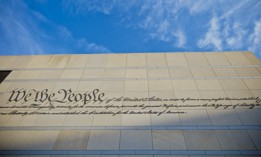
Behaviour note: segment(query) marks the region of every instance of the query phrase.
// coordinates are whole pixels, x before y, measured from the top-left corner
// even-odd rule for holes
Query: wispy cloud
[[[223,51],[230,50],[250,50],[256,53],[260,52],[260,45],[257,43],[260,43],[260,23],[261,14],[259,10],[261,6],[261,1],[242,1],[235,3],[230,1],[227,5],[221,5],[222,7],[218,10],[213,11],[213,15],[209,21],[209,26],[207,31],[205,32],[204,37],[198,40],[198,47],[209,50],[220,50],[218,51],[225,50]],[[230,7],[226,10],[224,9]]]
[[[89,43],[91,42],[86,41],[86,39],[80,38],[82,39],[78,39],[76,43],[77,44],[77,48],[78,47],[81,49],[90,51],[91,49],[91,52],[97,53],[101,52],[105,52],[107,53],[111,51],[107,48],[101,45],[98,45],[94,43]]]
[[[226,25],[224,30],[223,31],[224,40],[228,47],[230,47],[232,49],[241,49],[243,46],[244,37],[246,36],[247,31],[243,28],[242,28],[241,24],[237,22],[233,22],[232,24],[228,24]]]
[[[27,6],[23,1],[4,1],[4,4],[0,5],[0,30],[1,34],[0,41],[0,54],[15,54],[28,53],[32,54],[53,53],[77,53],[104,52],[110,52],[110,50],[102,45],[98,45],[94,43],[90,42],[83,38],[75,38],[67,28],[63,26],[50,21],[40,13],[30,9]],[[49,30],[44,29],[41,25],[48,25]]]
[[[255,22],[254,30],[252,34],[251,34],[249,39],[250,43],[252,43],[249,48],[251,50],[255,52],[259,52],[258,53],[261,57],[261,49],[260,45],[261,41],[261,18],[260,20]]]
[[[259,33],[259,21],[255,22],[257,17],[261,17],[260,10],[261,2],[257,0],[247,1],[221,0],[219,1],[203,0],[194,1],[190,0],[179,0],[175,1],[169,0],[159,0],[143,1],[133,0],[126,2],[118,0],[111,1],[108,5],[106,0],[99,1],[99,3],[80,0],[74,1],[65,1],[67,5],[70,4],[68,8],[76,13],[79,12],[83,13],[92,11],[101,12],[105,14],[111,14],[115,11],[124,17],[123,20],[123,24],[134,29],[142,29],[144,34],[145,41],[156,40],[167,43],[173,46],[173,48],[180,48],[192,51],[199,50],[219,51],[226,50],[239,50],[248,49],[256,51],[258,50]],[[243,42],[249,37],[252,42],[251,47],[249,42]],[[191,31],[195,27],[198,29],[191,33]]]
[[[110,12],[114,4],[113,1],[105,0],[94,0],[90,1],[82,0],[66,0],[64,1],[63,2],[63,6],[64,6],[66,10],[68,10],[72,13],[78,13],[83,14],[90,11],[99,12],[101,12],[105,14],[110,14]]]
[[[134,32],[133,38],[143,41],[138,47],[143,47],[140,45],[145,45],[144,51],[152,43],[152,49],[156,45],[165,50],[170,51],[199,51],[203,50],[208,51],[251,50],[257,53],[261,51],[260,40],[261,11],[260,13],[261,4],[261,0],[248,0],[244,1],[226,0],[213,1],[211,0],[199,0],[195,1],[191,0],[152,0],[148,1],[132,0],[128,1],[116,0],[94,0],[90,1],[82,0],[63,0],[60,6],[65,10],[63,14],[73,17],[80,15],[79,17],[84,17],[98,15],[110,22],[110,27],[117,28],[122,29],[118,32],[117,29],[112,33],[121,33],[124,30],[132,29],[122,36],[127,37],[129,32]],[[13,52],[21,50],[31,52],[41,53],[46,51],[51,52],[57,51],[62,52],[106,52],[110,51],[107,47],[88,40],[84,35],[77,35],[69,28],[49,20],[39,12],[34,11],[27,7],[23,1],[5,1],[6,4],[0,6],[0,34],[5,37],[0,37],[0,47],[2,52],[11,48]],[[111,48],[115,50],[120,46],[112,44],[118,43],[118,41],[107,45],[115,46]],[[53,31],[47,31],[42,28],[42,25],[46,25]],[[46,3],[46,0],[37,0],[41,3]],[[108,29],[104,25],[103,31]],[[104,42],[101,37],[98,41]],[[138,45],[136,43],[128,45]],[[133,51],[130,46],[129,51]],[[133,43],[137,41],[129,41]],[[100,20],[98,19],[94,23]],[[138,34],[138,37],[134,36]]]
[[[175,46],[179,48],[185,47],[186,41],[186,39],[187,41],[186,36],[182,30],[178,30],[178,31],[171,33],[176,37],[177,41],[175,42]]]
[[[10,2],[7,7],[7,4],[6,6],[2,5],[0,7],[0,30],[2,35],[1,42],[1,50],[2,52],[6,51],[13,52],[18,52],[21,50],[28,52],[41,53],[44,51],[43,46],[44,48],[44,43],[39,42],[39,39],[40,35],[38,34],[33,34],[39,31],[36,25],[31,18],[27,18],[27,20],[25,20],[25,16],[19,13],[19,10],[24,10],[23,14],[29,14],[29,12],[27,12],[27,8],[24,3],[20,1],[16,2]]]
[[[169,35],[170,27],[170,23],[166,20],[163,21],[159,23],[160,24],[155,25],[155,29],[157,30],[151,32],[150,35],[151,38],[153,38],[157,39],[161,41],[169,42],[171,40],[171,36]]]
[[[181,8],[182,6],[180,2],[178,1],[150,1],[150,3],[147,3],[141,4],[140,8],[142,8],[138,14],[140,18],[140,21],[138,25],[143,29],[146,30],[150,39],[162,41],[169,43],[173,45],[173,47],[182,48],[184,48],[186,44],[187,40],[185,39],[187,38],[185,33],[179,28],[180,26],[178,22],[178,12]]]
[[[157,40],[163,42],[169,43],[176,47],[182,48],[186,43],[186,37],[184,32],[181,32],[177,23],[176,15],[181,6],[181,2],[177,1],[165,1],[157,0],[145,1],[133,0],[126,2],[127,1],[116,0],[110,1],[109,5],[106,0],[99,1],[97,4],[96,1],[91,1],[77,0],[75,1],[64,1],[64,8],[69,11],[74,13],[85,14],[89,12],[100,12],[106,14],[118,14],[123,19],[119,20],[124,23],[122,24],[135,29],[143,29],[144,35],[144,41]],[[113,12],[117,10],[117,13]]]
[[[214,3],[216,3],[216,1],[208,0],[199,0],[195,1],[191,0],[180,0],[180,3],[183,5],[181,6],[187,8],[192,15],[195,14],[207,11],[208,10],[212,9],[212,7],[215,7]]]
[[[201,48],[209,46],[212,46],[214,49],[219,51],[223,49],[222,45],[222,41],[220,35],[220,26],[218,18],[215,16],[214,15],[210,21],[209,26],[209,28],[207,32],[203,38],[199,40],[198,45]]]

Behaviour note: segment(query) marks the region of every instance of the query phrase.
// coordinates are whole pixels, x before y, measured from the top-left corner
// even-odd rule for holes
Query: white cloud
[[[195,14],[203,12],[207,10],[213,9],[211,8],[215,5],[212,5],[217,2],[210,0],[199,0],[195,1],[191,0],[180,0],[180,4],[181,3],[183,7],[185,7],[189,10],[190,14]]]
[[[260,51],[260,23],[257,19],[261,14],[259,10],[261,6],[261,1],[255,0],[249,1],[219,0],[221,1],[201,0],[194,1],[190,0],[152,0],[148,1],[132,0],[127,2],[120,0],[95,0],[91,1],[81,0],[63,0],[63,6],[66,12],[70,11],[74,13],[85,14],[91,12],[99,12],[108,15],[117,16],[118,22],[128,28],[136,29],[141,32],[141,35],[148,40],[157,40],[173,46],[173,48],[184,48],[192,50],[201,48],[215,51],[228,50],[236,50],[249,48],[254,51]],[[3,34],[0,30],[1,35],[5,36],[11,40],[7,41],[15,46],[12,47],[19,49],[26,46],[28,51],[36,51],[40,53],[44,51],[51,51],[56,50],[67,51],[61,47],[61,43],[72,43],[72,49],[88,51],[110,51],[104,46],[96,44],[84,38],[75,38],[70,30],[63,26],[58,25],[48,20],[42,15],[27,8],[21,0],[17,5],[12,1],[14,6],[18,6],[20,2],[22,6],[14,12],[14,8],[9,7],[2,9],[0,5],[2,12],[8,9],[13,13],[6,16],[0,14],[1,29],[6,31]],[[52,28],[55,34],[49,34],[42,30],[40,26],[43,22]],[[61,40],[60,45],[55,45],[51,42],[57,40]],[[192,49],[188,43],[196,43]],[[1,48],[8,44],[0,42]],[[208,24],[207,29],[203,29]],[[21,12],[21,7],[24,12]]]
[[[255,52],[256,52],[260,53],[258,54],[261,55],[261,46],[260,48],[261,40],[261,19],[257,21],[256,20],[253,33],[250,35],[249,40],[251,44],[250,45],[249,49]]]
[[[124,24],[126,27],[136,29],[136,28],[143,29],[146,34],[145,40],[157,40],[172,44],[180,48],[186,43],[186,37],[184,33],[178,32],[178,30],[176,34],[171,33],[179,29],[177,24],[176,26],[176,20],[178,13],[182,6],[182,1],[162,0],[154,0],[148,1],[132,0],[127,2],[119,0],[114,0],[109,3],[105,0],[98,1],[96,0],[93,1],[77,0],[72,1],[64,0],[64,8],[75,13],[85,14],[91,12],[100,12],[106,14],[112,14],[116,9],[118,15],[123,15],[121,20],[126,20]]]
[[[224,32],[224,37],[223,37],[226,42],[226,43],[229,48],[236,49],[242,48],[244,44],[243,45],[243,41],[246,36],[245,37],[246,33],[246,30],[244,30],[239,22],[236,22],[232,23],[233,25],[232,29],[229,23],[228,26],[227,24],[225,31],[224,29],[225,34]]]
[[[73,13],[78,13],[83,14],[90,11],[94,11],[101,12],[105,14],[110,14],[110,12],[113,6],[113,2],[108,0],[94,0],[90,1],[84,0],[66,0],[62,2],[65,8]]]
[[[220,26],[218,18],[215,16],[213,16],[210,21],[209,24],[209,28],[207,32],[203,38],[199,40],[198,45],[200,48],[207,47],[211,46],[215,48],[214,49],[219,51],[223,49],[222,46],[222,41],[220,35],[221,35],[220,32]]]
[[[33,54],[52,53],[77,53],[80,49],[81,53],[89,52],[109,52],[109,49],[101,45],[96,44],[92,42],[89,42],[85,39],[81,39],[73,37],[72,33],[65,27],[61,25],[56,24],[52,22],[38,12],[29,9],[23,1],[10,1],[4,6],[0,7],[0,31],[2,36],[0,39],[0,53],[5,53],[9,52],[16,53],[29,53]],[[50,28],[47,31],[41,27],[42,24],[46,25]]]
[[[157,1],[149,1],[152,3],[142,5],[142,13],[139,13],[146,17],[141,20],[143,24],[141,28],[147,30],[150,35],[151,39],[155,39],[169,43],[174,43],[175,47],[183,48],[187,41],[186,35],[188,30],[184,29],[183,34],[177,31],[179,27],[185,28],[182,24],[180,25],[177,17],[181,16],[180,11],[185,8],[189,10],[190,16],[201,16],[203,12],[206,17],[208,16],[204,13],[215,15],[210,18],[209,23],[209,27],[201,39],[199,36],[191,40],[198,40],[196,45],[200,48],[206,48],[209,50],[219,51],[226,50],[239,50],[246,49],[247,45],[245,41],[249,36],[250,25],[256,17],[260,17],[260,12],[258,11],[261,6],[261,1],[244,1],[236,2],[233,0],[209,1],[203,0],[192,1],[188,0],[172,1],[171,0],[161,1]],[[255,49],[252,45],[252,49]],[[204,23],[201,24],[204,26]]]
[[[224,10],[222,16],[221,15],[220,19],[227,19],[231,17],[232,15],[234,16],[238,16],[235,14],[239,13],[240,14],[242,8],[246,6],[246,3],[248,3],[248,1],[239,1],[239,3],[234,4],[236,5],[231,5],[231,6],[228,10]]]
[[[59,35],[60,36],[69,43],[74,44],[78,50],[79,48],[83,53],[84,51],[88,52],[99,53],[104,52],[109,53],[110,51],[109,49],[104,46],[96,44],[96,43],[89,42],[84,38],[74,38],[72,34],[66,27],[62,26],[57,26],[58,31]]]
[[[166,20],[165,20],[161,22],[160,23],[157,28],[157,30],[154,34],[153,32],[151,36],[154,36],[154,38],[158,38],[156,39],[163,41],[168,42],[170,41],[170,37],[168,33],[169,33],[170,25],[170,23]]]
[[[6,51],[10,50],[13,52],[19,52],[22,50],[27,52],[42,53],[43,53],[44,49],[44,45],[40,42],[37,41],[39,41],[38,36],[40,35],[34,34],[32,33],[34,32],[38,32],[38,30],[35,26],[35,23],[31,20],[33,19],[28,19],[26,22],[24,19],[25,17],[17,10],[15,10],[15,4],[10,4],[10,6],[8,7],[4,7],[0,8],[1,12],[0,13],[0,22],[1,26],[0,28],[2,32],[2,37],[5,37],[4,41],[1,42],[1,47],[2,51]],[[20,8],[27,9],[27,8],[24,4],[19,1],[20,2],[17,2]],[[33,31],[32,27],[34,27]],[[26,11],[25,14],[27,14]]]
[[[204,48],[215,51],[228,50],[235,50],[244,49],[248,47],[246,42],[243,41],[250,37],[249,33],[256,18],[261,16],[260,11],[261,1],[257,0],[246,1],[224,0],[215,1],[209,0],[199,0],[195,1],[191,0],[153,0],[147,1],[131,0],[126,3],[126,1],[114,0],[109,3],[105,0],[98,1],[96,0],[90,2],[83,0],[68,1],[65,3],[69,4],[74,3],[67,8],[73,7],[81,12],[87,12],[94,11],[101,12],[105,14],[110,14],[114,11],[122,17],[125,21],[124,25],[129,28],[138,29],[142,29],[146,40],[159,40],[171,44],[175,47],[184,48],[187,42],[192,43],[196,43],[196,48]],[[202,36],[197,35],[189,38],[185,35],[191,34],[189,29],[193,30],[193,26],[188,25],[198,24],[203,25],[197,27],[201,32]],[[198,22],[194,19],[192,24],[186,20],[199,17],[201,21],[197,23]],[[206,25],[205,21],[208,21],[209,26],[206,30],[202,30]],[[209,17],[209,14],[216,15]],[[253,40],[258,37],[252,37]],[[179,28],[183,28],[181,32]],[[193,35],[198,33],[193,33]]]
[[[200,48],[204,48],[210,50],[219,50],[217,51],[226,50],[230,50],[234,51],[241,50],[250,50],[256,53],[261,51],[261,45],[260,47],[261,39],[261,20],[256,20],[261,14],[259,10],[261,6],[261,1],[251,1],[241,1],[237,3],[229,0],[227,5],[223,5],[219,4],[218,10],[213,10],[214,14],[209,21],[209,26],[207,30],[204,34],[203,37],[198,40],[197,46]],[[261,57],[261,53],[260,52],[259,57]],[[223,4],[223,1],[219,2]],[[218,3],[214,4],[218,6]]]
[[[160,33],[164,33],[168,32],[170,25],[170,24],[167,20],[163,20],[165,21],[161,22],[158,28],[158,32]]]
[[[177,40],[175,43],[175,46],[179,48],[183,48],[185,46],[186,42],[186,37],[183,31],[182,30],[178,30],[178,31],[172,33],[174,37],[175,36]]]
[[[168,43],[173,44],[173,47],[183,48],[186,43],[186,38],[185,33],[178,28],[179,26],[177,23],[177,17],[179,9],[182,7],[181,2],[168,0],[164,1],[157,0],[155,1],[150,1],[150,3],[145,3],[140,5],[140,11],[138,15],[141,17],[140,22],[142,24],[139,24],[140,28],[144,29],[149,35],[150,39],[152,39],[162,41]]]
[[[106,52],[107,52],[107,53],[111,51],[107,48],[101,45],[98,45],[94,43],[89,43],[91,42],[86,41],[86,39],[79,39],[78,41],[77,39],[77,43],[76,41],[78,47],[85,50],[90,50],[95,53]]]

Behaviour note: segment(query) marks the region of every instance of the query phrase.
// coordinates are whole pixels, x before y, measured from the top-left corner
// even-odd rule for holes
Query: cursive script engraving
[[[118,97],[108,97],[98,89],[86,92],[74,92],[70,89],[62,89],[52,92],[46,89],[40,91],[33,89],[28,90],[22,89],[16,89],[11,91],[6,104],[0,105],[0,115],[32,115],[36,114],[43,115],[66,115],[64,114],[73,115],[91,115],[108,114],[114,116],[122,114],[136,115],[139,114],[150,114],[160,116],[164,114],[186,114],[187,112],[181,110],[208,109],[237,109],[235,108],[253,109],[259,107],[261,101],[259,97],[243,97],[237,98],[233,97],[207,98],[177,98],[173,97],[167,98],[162,98],[154,96],[148,97],[126,97],[122,96]]]
[[[67,90],[65,89],[61,89],[56,92],[52,93],[50,93],[48,89],[45,89],[41,91],[38,91],[33,89],[29,90],[21,89],[16,89],[12,91],[9,100],[8,98],[8,102],[17,102],[22,101],[26,102],[31,100],[37,104],[38,103],[42,103],[47,102],[51,104],[55,102],[62,103],[77,103],[82,102],[84,105],[92,101],[95,103],[96,102],[102,102],[104,101],[103,97],[106,95],[104,93],[100,93],[99,89],[95,89],[91,92],[79,93],[72,92],[71,88]]]

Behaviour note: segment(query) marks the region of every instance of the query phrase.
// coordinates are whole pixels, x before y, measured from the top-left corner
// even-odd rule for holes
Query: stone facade
[[[165,156],[206,156],[210,155],[225,156],[254,155],[259,156],[261,152],[261,110],[260,106],[261,90],[261,61],[250,52],[220,52],[206,53],[193,52],[189,53],[144,53],[110,54],[56,55],[10,56],[0,56],[0,70],[11,70],[11,72],[0,85],[0,154],[43,156],[59,156],[63,155],[82,156],[126,156],[139,155],[152,157]]]

